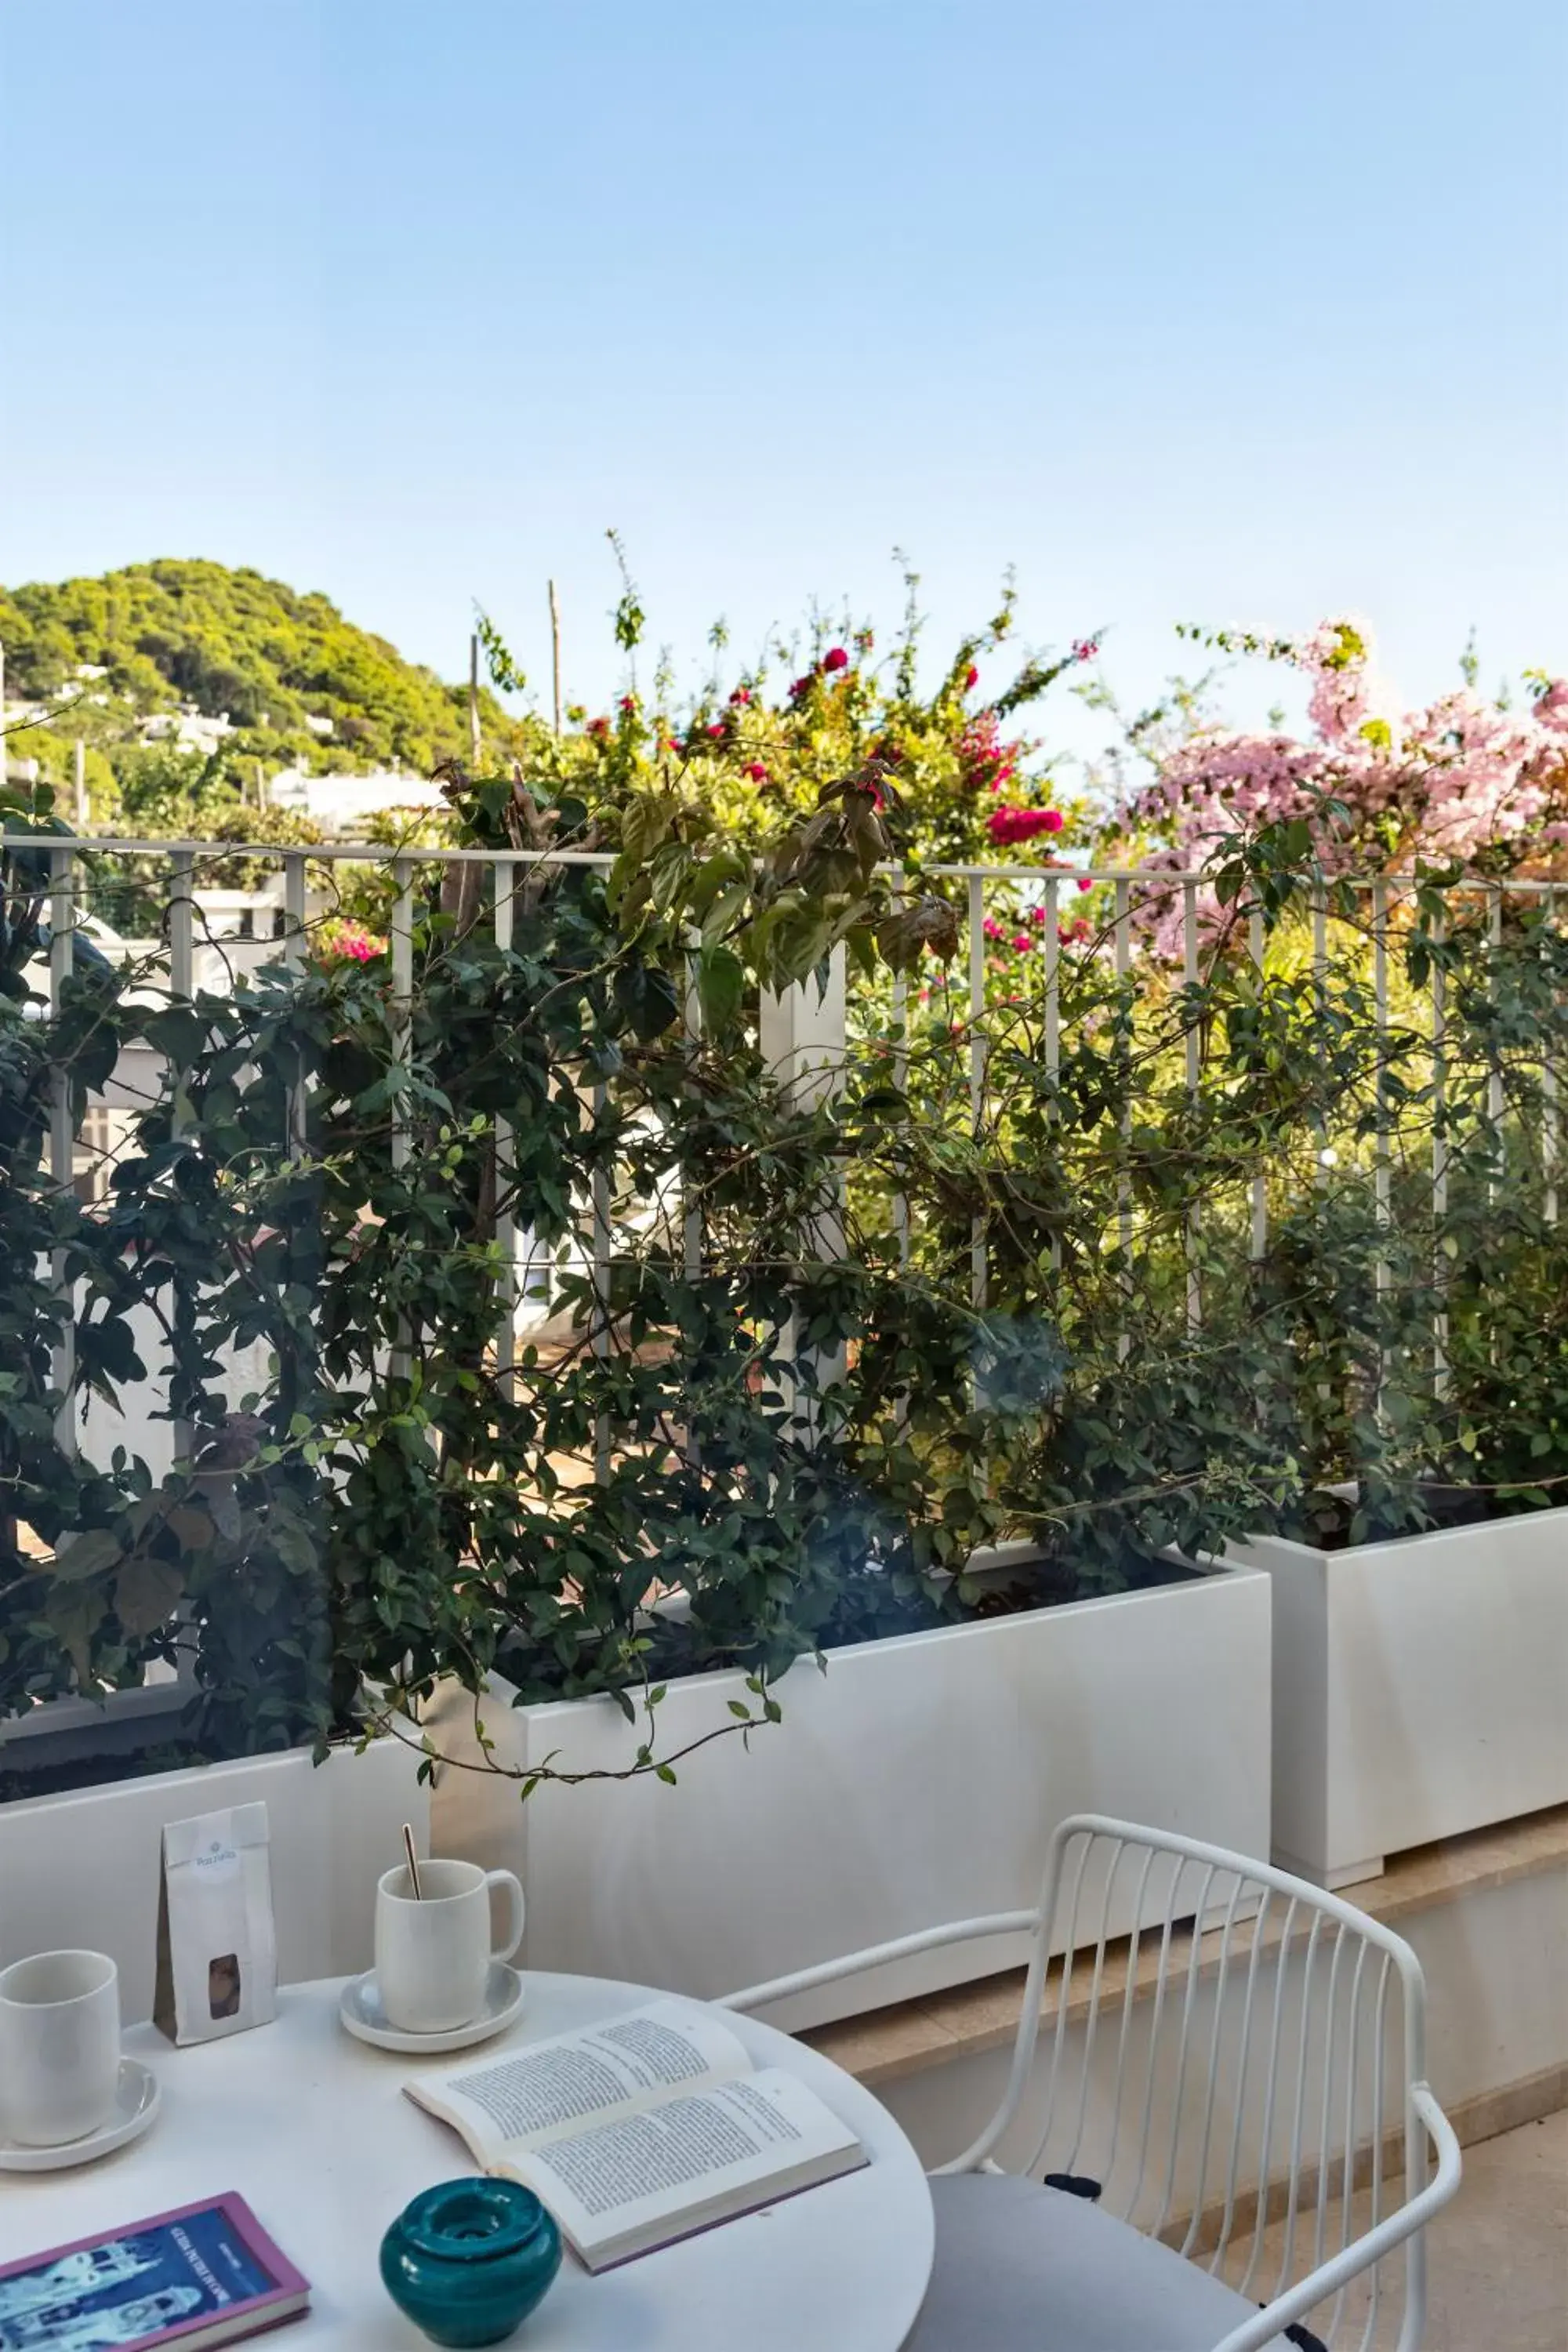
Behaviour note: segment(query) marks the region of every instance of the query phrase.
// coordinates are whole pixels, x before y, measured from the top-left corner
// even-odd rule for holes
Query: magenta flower
[[[741,685],[731,691],[728,698],[731,705],[748,705],[752,698],[750,688]]]
[[[743,771],[748,779],[758,784],[767,781],[769,772],[764,763],[760,761],[752,761]]]
[[[710,738],[719,738],[723,736],[726,731],[725,722],[720,720],[710,723],[706,729],[707,735]]]
[[[1041,835],[1059,830],[1063,821],[1058,811],[1005,806],[993,812],[987,820],[987,830],[993,841],[1001,846],[1028,842]]]
[[[1100,649],[1099,641],[1093,638],[1076,641],[1071,647],[1071,659],[1075,662],[1081,663],[1092,660],[1098,656]]]
[[[847,651],[843,646],[836,646],[828,651],[822,659],[822,669],[827,673],[841,671],[848,666],[849,658]]]
[[[977,684],[979,679],[978,668],[972,665],[968,667],[964,682],[964,688],[965,692],[973,690]]]
[[[1092,881],[1086,877],[1080,877],[1078,883],[1078,889],[1081,892],[1087,892],[1094,887]]]
[[[1030,935],[1027,931],[1016,934],[1012,942],[1014,949],[1020,953],[1030,951],[1034,943]]]

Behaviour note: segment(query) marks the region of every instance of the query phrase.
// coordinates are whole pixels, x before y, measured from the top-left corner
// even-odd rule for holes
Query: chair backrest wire
[[[1107,2210],[1174,2245],[1254,2301],[1347,2252],[1363,2229],[1383,2223],[1391,2157],[1386,2119],[1396,2089],[1404,2098],[1421,2062],[1419,1970],[1403,1940],[1334,1896],[1261,1864],[1242,1864],[1196,1842],[1087,1815],[1062,1825],[1047,1870],[1035,1963],[1040,1988],[1021,2021],[1006,2094],[987,2131],[950,2169],[970,2168],[999,2153],[1010,2169],[1098,2181]],[[1318,2331],[1331,2352],[1353,2316],[1351,2340],[1370,2352],[1385,2299],[1380,2262],[1363,2289],[1342,2280]],[[1406,2100],[1405,2163],[1411,2195],[1425,2184],[1425,2136]],[[1413,2289],[1420,2305],[1419,2235],[1405,2243],[1407,2334]],[[1031,2126],[1021,2164],[1016,2128],[1027,2089]],[[1396,1990],[1405,2009],[1404,2037],[1391,2033],[1388,2014]],[[1035,2070],[1037,2033],[1049,2024],[1048,2063]]]

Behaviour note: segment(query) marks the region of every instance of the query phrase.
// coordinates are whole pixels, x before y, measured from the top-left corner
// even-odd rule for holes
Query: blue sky
[[[990,610],[1005,566],[1017,566],[1023,636],[1057,644],[1104,624],[1113,674],[1136,698],[1174,661],[1177,619],[1301,629],[1330,610],[1371,619],[1388,674],[1409,699],[1446,688],[1472,623],[1487,675],[1568,658],[1568,178],[1563,110],[1568,20],[1562,0],[1107,0],[638,4],[621,0],[6,0],[0,16],[2,577],[15,583],[165,554],[207,554],[322,590],[409,653],[457,675],[478,597],[536,678],[545,671],[545,577],[561,583],[571,689],[597,699],[616,682],[608,524],[624,533],[655,635],[695,675],[710,622],[723,613],[742,657],[818,597],[895,620],[898,545],[916,561],[938,641]]]

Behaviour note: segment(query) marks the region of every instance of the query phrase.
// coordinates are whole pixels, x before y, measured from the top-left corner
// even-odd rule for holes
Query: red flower
[[[1032,950],[1033,940],[1028,932],[1020,932],[1014,937],[1012,943],[1015,950],[1019,952],[1026,952]]]
[[[719,720],[708,724],[705,731],[710,738],[719,738],[723,736],[726,731],[725,722]]]
[[[1079,877],[1077,887],[1079,892],[1087,892],[1094,887],[1092,881],[1086,877]]]
[[[822,668],[826,674],[840,671],[848,667],[849,657],[847,651],[843,646],[836,646],[828,651],[823,658]]]
[[[813,683],[812,674],[806,674],[796,678],[788,689],[791,699],[797,699],[808,691]]]
[[[745,767],[744,772],[748,779],[758,784],[767,781],[769,772],[764,764],[760,761],[753,761]]]
[[[1032,925],[1037,928],[1043,926],[1046,920],[1045,908],[1037,906],[1028,910],[1026,919]]]
[[[1062,821],[1058,811],[1005,806],[993,812],[987,820],[987,830],[993,841],[1000,845],[1028,842],[1040,835],[1059,829]]]
[[[732,690],[728,698],[731,705],[748,705],[752,699],[751,689],[743,685]]]
[[[979,673],[976,666],[971,665],[968,668],[964,683],[964,688],[965,692],[973,690],[978,682]]]
[[[1071,647],[1071,659],[1079,663],[1089,661],[1097,657],[1100,650],[1098,639],[1090,638],[1076,641]]]
[[[627,694],[622,698],[618,707],[623,713],[629,714],[635,713],[638,708],[638,700],[635,694]]]
[[[597,740],[604,740],[607,738],[610,730],[610,723],[607,717],[597,717],[588,723],[587,733]]]

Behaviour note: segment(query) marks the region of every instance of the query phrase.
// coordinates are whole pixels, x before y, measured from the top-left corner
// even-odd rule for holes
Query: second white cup
[[[117,1965],[107,1955],[83,1950],[64,1950],[33,1955],[0,1971],[0,2129],[23,2146],[56,2147],[89,2136],[107,2121],[113,2108],[121,2063],[121,2023]]]
[[[458,1860],[426,1860],[419,1864],[420,1899],[416,1900],[406,1864],[389,1869],[378,1882],[374,1939],[375,1975],[384,2013],[395,2030],[412,2033],[446,2032],[464,2026],[480,2015],[490,1963],[510,1959],[522,1938],[525,1898],[519,1880],[509,1871],[482,1872],[476,1864]],[[500,1893],[507,1906],[507,1927],[499,1940],[492,1938],[490,1890]]]

